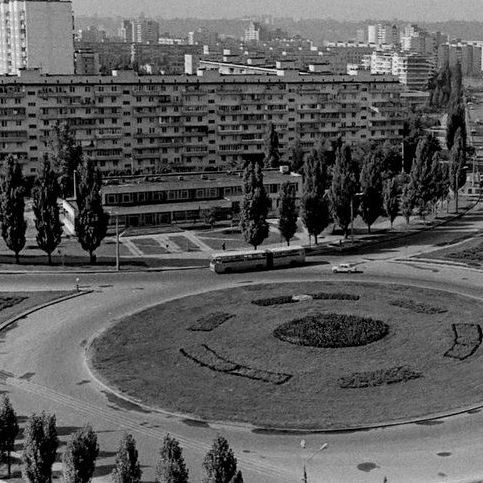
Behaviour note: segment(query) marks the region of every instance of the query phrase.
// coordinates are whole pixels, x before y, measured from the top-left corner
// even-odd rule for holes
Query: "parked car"
[[[360,271],[355,264],[347,263],[343,263],[336,265],[332,266],[332,272],[335,273],[356,273],[360,272]]]

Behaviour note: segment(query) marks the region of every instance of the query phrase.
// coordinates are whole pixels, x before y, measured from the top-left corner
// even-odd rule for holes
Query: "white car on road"
[[[355,264],[345,263],[340,263],[342,264],[332,266],[332,272],[335,273],[356,273],[360,272],[360,271]]]

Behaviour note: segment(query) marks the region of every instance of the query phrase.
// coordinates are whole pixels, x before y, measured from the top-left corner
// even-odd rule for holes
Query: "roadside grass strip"
[[[203,367],[206,367],[214,371],[261,381],[277,385],[282,385],[291,379],[292,375],[282,373],[278,373],[249,367],[230,361],[218,354],[212,349],[205,344],[193,347],[187,350],[180,349],[181,354]]]
[[[0,311],[14,306],[18,304],[28,298],[29,297],[13,296],[1,296],[0,299]]]
[[[340,387],[344,389],[353,389],[371,387],[405,382],[422,377],[421,373],[412,369],[407,366],[399,366],[391,368],[373,371],[361,372],[356,372],[348,376],[339,378],[338,382]]]
[[[448,310],[444,308],[433,306],[428,304],[407,299],[399,299],[390,301],[391,305],[402,308],[407,309],[419,314],[424,314],[431,315],[440,314],[448,312]]]
[[[461,323],[457,324],[452,324],[454,335],[454,344],[443,356],[454,358],[462,361],[473,355],[477,350],[481,344],[483,336],[481,327],[477,324],[466,324]]]
[[[209,314],[199,319],[192,325],[187,330],[193,331],[197,331],[210,332],[220,326],[224,323],[235,316],[228,313],[217,312],[215,313]]]

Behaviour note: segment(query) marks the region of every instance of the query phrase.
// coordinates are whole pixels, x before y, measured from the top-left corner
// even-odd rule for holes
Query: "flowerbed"
[[[277,373],[253,368],[236,363],[228,360],[214,351],[205,344],[199,346],[191,347],[188,349],[180,349],[181,354],[202,366],[218,372],[243,377],[254,380],[257,380],[278,385],[286,383],[292,376],[284,373]]]
[[[0,299],[0,311],[18,304],[19,303],[26,299],[28,297],[10,296],[1,296]]]
[[[425,314],[430,315],[446,313],[448,310],[444,308],[433,306],[423,303],[405,299],[399,299],[390,301],[391,305],[407,309],[420,314]]]
[[[259,306],[268,306],[286,304],[291,303],[295,303],[298,301],[294,299],[292,295],[286,295],[288,296],[283,296],[271,297],[269,298],[253,300],[251,303]]]
[[[341,377],[338,381],[340,387],[345,389],[350,388],[354,389],[356,388],[373,387],[388,384],[392,384],[404,382],[418,378],[423,375],[419,372],[414,370],[407,366],[400,366],[387,369],[381,369],[376,371],[360,372],[354,373],[347,377]]]
[[[319,313],[290,321],[281,325],[274,330],[273,335],[283,341],[298,345],[325,348],[334,348],[363,346],[381,339],[387,335],[389,331],[389,326],[383,322],[378,320],[352,315],[329,313],[330,314]]]
[[[268,306],[285,304],[308,300],[339,300],[356,301],[361,298],[357,295],[350,294],[344,293],[331,293],[319,292],[319,293],[303,295],[286,295],[261,299],[253,300],[252,303],[259,306]]]
[[[315,300],[337,300],[358,301],[360,298],[360,296],[351,294],[336,292],[338,293],[330,293],[318,292],[320,293],[311,294],[312,298]]]
[[[212,313],[200,318],[193,325],[188,328],[188,330],[195,331],[200,331],[209,332],[220,326],[225,322],[235,316],[228,313],[216,312],[218,313]]]
[[[464,360],[474,354],[481,344],[482,340],[482,328],[477,324],[451,324],[454,332],[454,344],[444,355],[455,359]]]

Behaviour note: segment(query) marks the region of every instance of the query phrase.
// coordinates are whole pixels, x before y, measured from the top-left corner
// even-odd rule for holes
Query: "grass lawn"
[[[119,322],[94,341],[89,352],[89,363],[104,381],[136,399],[153,406],[212,420],[247,422],[268,427],[304,428],[354,427],[363,424],[422,416],[480,402],[479,376],[483,368],[483,348],[478,348],[464,363],[444,355],[455,343],[453,324],[479,324],[483,319],[483,303],[457,295],[416,287],[340,282],[249,285],[179,299],[147,310]],[[383,339],[358,347],[326,348],[299,346],[276,338],[273,333],[281,324],[319,313],[355,315],[383,321],[390,329]],[[372,387],[341,387],[341,380],[360,378],[360,374],[392,373],[402,367],[406,371],[421,374],[421,377],[398,383],[376,385]],[[291,295],[312,294],[319,292],[353,294],[355,300],[303,300],[295,303],[263,307],[250,303],[257,299]],[[207,330],[192,330],[193,326],[207,320],[217,314],[231,315]],[[409,302],[429,305],[437,309],[430,313],[417,313]],[[402,306],[391,305],[391,301],[405,299],[408,303]]]
[[[483,266],[483,237],[479,235],[479,237],[469,240],[456,246],[451,246],[429,253],[421,255],[420,257],[433,259],[446,260],[465,263],[469,265],[479,267]]]
[[[138,248],[146,255],[160,255],[169,253],[165,248],[161,246],[156,239],[152,238],[138,238],[136,239],[131,239],[132,243]]]

